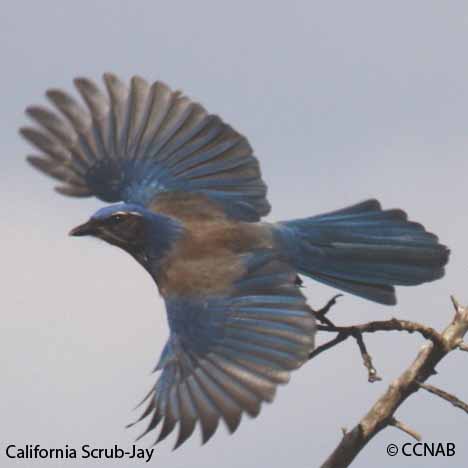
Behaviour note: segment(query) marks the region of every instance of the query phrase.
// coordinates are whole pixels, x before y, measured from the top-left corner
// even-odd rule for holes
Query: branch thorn
[[[412,429],[404,423],[392,417],[389,422],[389,425],[399,429],[414,438],[415,440],[419,441],[423,440],[420,434]]]

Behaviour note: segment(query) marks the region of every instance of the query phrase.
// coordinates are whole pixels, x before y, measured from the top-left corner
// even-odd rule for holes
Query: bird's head
[[[70,231],[70,236],[93,236],[101,239],[111,244],[124,248],[132,246],[136,246],[145,240],[148,222],[142,209],[136,206],[121,204],[101,208],[86,222],[76,227]]]
[[[148,257],[156,258],[161,257],[177,238],[181,230],[180,224],[172,218],[151,212],[138,205],[121,203],[101,208],[86,222],[69,231],[71,236],[94,236],[123,249],[141,261],[143,255],[144,259]]]

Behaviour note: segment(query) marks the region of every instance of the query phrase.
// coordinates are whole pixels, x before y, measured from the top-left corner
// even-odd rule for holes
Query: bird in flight
[[[55,110],[40,106],[31,106],[25,111],[37,126],[21,128],[21,134],[41,152],[27,159],[35,168],[61,182],[56,191],[72,197],[96,197],[109,203],[69,233],[73,236],[94,236],[128,252],[152,276],[165,303],[170,333],[156,368],[161,374],[144,401],[148,403],[139,421],[149,416],[149,423],[142,436],[161,425],[156,443],[164,439],[178,426],[177,448],[191,436],[198,421],[204,442],[208,441],[222,419],[232,433],[238,428],[243,412],[256,418],[263,402],[272,402],[277,385],[287,383],[291,371],[302,366],[313,349],[316,326],[314,314],[301,291],[301,275],[380,304],[396,304],[395,285],[416,285],[443,277],[449,250],[420,224],[408,221],[406,213],[399,209],[382,210],[377,200],[368,200],[340,210],[306,218],[273,223],[259,221],[271,211],[258,162],[247,139],[216,115],[209,114],[204,107],[159,81],[151,85],[139,77],[132,77],[129,87],[111,73],[103,75],[107,94],[85,77],[73,81],[85,104],[54,88],[46,93]]]

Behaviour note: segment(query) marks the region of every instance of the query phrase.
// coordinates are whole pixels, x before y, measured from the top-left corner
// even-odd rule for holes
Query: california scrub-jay
[[[377,200],[368,200],[338,211],[302,219],[275,223],[259,222],[270,210],[258,163],[246,138],[195,102],[159,81],[150,86],[141,78],[133,77],[129,88],[112,74],[105,74],[106,96],[91,80],[79,78],[74,82],[88,109],[60,90],[49,90],[46,95],[58,111],[58,115],[43,107],[29,107],[26,112],[41,128],[23,128],[20,133],[43,154],[27,158],[33,166],[63,183],[55,189],[62,194],[78,197],[94,196],[113,204],[100,209],[87,222],[70,231],[73,236],[93,235],[127,251],[147,270],[155,282],[166,304],[170,335],[157,365],[162,374],[146,398],[148,405],[141,418],[152,417],[144,435],[163,422],[158,442],[180,425],[176,447],[185,442],[199,421],[204,443],[213,435],[222,417],[231,432],[237,430],[243,411],[254,417],[258,415],[262,401],[272,402],[277,385],[287,383],[290,372],[303,364],[314,347],[315,319],[300,289],[300,274],[375,302],[392,305],[396,303],[394,285],[416,285],[443,277],[449,250],[421,225],[407,220],[404,210],[382,210]]]

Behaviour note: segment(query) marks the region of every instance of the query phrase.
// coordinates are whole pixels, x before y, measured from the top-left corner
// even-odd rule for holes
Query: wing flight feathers
[[[266,186],[261,177],[259,165],[246,138],[234,130],[217,116],[209,114],[202,106],[159,81],[151,85],[139,77],[133,77],[128,87],[113,74],[104,74],[104,81],[107,92],[103,92],[95,83],[86,78],[76,78],[74,83],[83,101],[84,106],[64,91],[53,89],[48,91],[47,96],[56,112],[40,106],[29,107],[26,112],[39,127],[23,127],[20,134],[42,153],[29,157],[28,161],[38,170],[62,182],[57,189],[60,193],[71,196],[95,196],[107,202],[123,201],[148,206],[164,193],[181,192],[201,194],[214,203],[229,217],[245,221],[256,221],[268,213],[270,208],[266,196]]]
[[[259,414],[262,402],[272,402],[277,386],[288,382],[290,372],[303,364],[314,346],[315,320],[295,282],[295,272],[269,253],[244,254],[245,274],[234,285],[230,292],[222,296],[203,298],[165,298],[171,334],[157,366],[161,374],[148,399],[147,406],[140,420],[151,416],[150,422],[143,435],[155,429],[158,424],[162,423],[161,431],[156,443],[165,438],[178,426],[179,432],[176,447],[182,444],[193,432],[197,422],[201,425],[203,443],[214,434],[220,419],[224,421],[230,432],[235,432],[244,412],[254,418]]]

